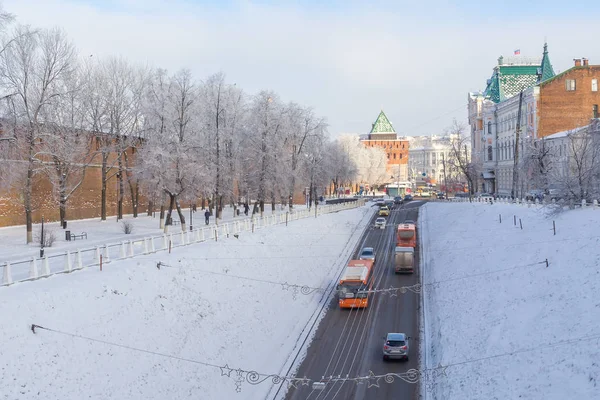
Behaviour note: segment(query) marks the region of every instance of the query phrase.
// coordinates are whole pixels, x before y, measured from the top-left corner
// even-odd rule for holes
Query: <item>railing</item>
[[[109,263],[114,260],[120,260],[161,251],[170,251],[174,248],[226,237],[244,232],[253,232],[258,229],[301,219],[354,208],[364,205],[363,199],[336,204],[320,206],[314,208],[259,217],[253,217],[239,221],[234,221],[214,226],[179,232],[147,237],[141,239],[129,240],[66,252],[38,258],[34,257],[24,260],[4,263],[3,268],[1,287],[18,282],[31,281],[57,274],[65,273]]]
[[[505,204],[512,204],[530,207],[541,207],[553,204],[562,204],[553,199],[550,201],[539,201],[537,198],[533,201],[524,199],[497,198],[495,199],[491,197],[475,197],[475,196],[470,199],[468,197],[454,198],[447,200],[443,200],[433,199],[429,201],[438,202],[447,202],[460,203],[464,202],[479,203],[485,203],[492,204],[496,203]],[[594,200],[590,203],[585,200],[580,201],[582,202],[563,204],[567,206],[582,207],[592,207],[592,209],[596,209],[599,203],[598,200]]]

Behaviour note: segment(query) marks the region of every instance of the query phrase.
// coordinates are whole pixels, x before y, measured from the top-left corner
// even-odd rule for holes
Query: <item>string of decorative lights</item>
[[[426,380],[432,380],[441,375],[447,376],[446,372],[448,368],[509,356],[573,344],[585,341],[600,340],[600,333],[595,333],[583,336],[540,345],[533,347],[520,349],[479,358],[469,359],[428,369],[410,369],[405,372],[380,374],[376,375],[371,370],[367,376],[350,377],[334,376],[323,377],[319,380],[302,377],[263,373],[252,370],[230,367],[227,363],[223,365],[173,355],[126,345],[51,328],[35,324],[31,324],[30,330],[36,335],[38,329],[83,340],[121,348],[157,356],[200,365],[220,370],[220,376],[226,376],[233,379],[235,383],[235,391],[241,392],[243,383],[247,382],[252,385],[257,385],[270,380],[272,384],[286,383],[296,388],[300,386],[308,386],[312,383],[326,383],[352,382],[358,385],[367,384],[368,388],[379,387],[380,381],[390,384],[398,379],[408,383],[415,383]]]

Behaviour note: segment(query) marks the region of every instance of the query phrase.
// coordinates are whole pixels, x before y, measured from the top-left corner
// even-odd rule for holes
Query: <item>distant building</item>
[[[400,139],[397,134],[392,125],[383,111],[381,111],[375,122],[372,125],[372,129],[368,135],[361,137],[361,143],[368,147],[378,147],[384,150],[387,156],[387,171],[390,175],[389,182],[392,183],[406,182],[408,179],[408,173],[407,169],[409,152],[409,141]]]
[[[427,183],[435,185],[443,181],[443,160],[449,159],[452,146],[449,136],[439,136],[433,135],[431,136],[420,136],[406,137],[410,144],[408,170],[408,176],[410,181],[414,184],[421,182]]]

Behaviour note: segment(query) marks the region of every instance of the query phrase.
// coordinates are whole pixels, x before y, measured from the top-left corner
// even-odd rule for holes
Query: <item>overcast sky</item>
[[[598,44],[600,5],[595,1],[580,0],[576,2],[505,0],[501,2],[462,0],[458,6],[445,1],[325,0],[283,1],[157,0],[3,0],[4,9],[16,15],[18,22],[40,27],[60,26],[67,32],[82,54],[92,54],[96,57],[120,55],[132,61],[175,71],[181,68],[189,68],[199,80],[222,70],[228,79],[252,94],[262,89],[273,89],[285,100],[311,106],[328,120],[332,137],[342,133],[367,133],[381,109],[385,111],[398,133],[406,135],[439,134],[456,118],[466,122],[467,92],[483,89],[500,55],[509,56],[518,48],[522,55],[541,56],[544,40],[548,41],[550,58],[556,71],[564,71],[573,64],[573,58],[588,57],[591,64],[600,64],[600,48]]]

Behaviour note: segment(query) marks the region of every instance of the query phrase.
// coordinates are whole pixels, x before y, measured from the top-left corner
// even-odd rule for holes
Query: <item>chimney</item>
[[[581,59],[574,59],[574,66],[576,67],[580,67],[581,65]]]
[[[588,64],[589,60],[586,58],[582,58],[583,66],[588,66]]]

